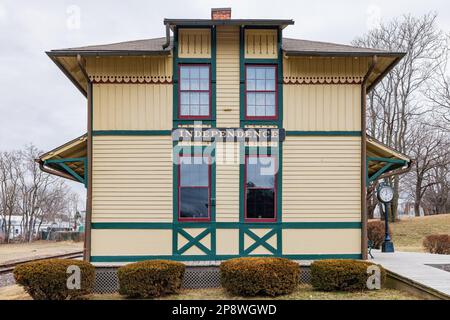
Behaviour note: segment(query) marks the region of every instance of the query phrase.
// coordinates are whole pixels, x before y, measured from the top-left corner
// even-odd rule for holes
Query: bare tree
[[[11,152],[6,152],[0,153],[0,216],[2,224],[2,231],[4,235],[4,241],[8,243],[10,240],[12,217],[17,213],[18,209],[19,194],[18,192],[22,175],[20,159],[21,161],[20,153],[16,151]]]
[[[447,38],[443,32],[437,28],[436,15],[431,13],[418,18],[408,15],[381,25],[360,38],[356,39],[353,44],[365,47],[372,47],[392,51],[406,52],[406,56],[398,64],[368,96],[368,132],[377,139],[403,153],[407,153],[412,142],[405,139],[410,135],[412,122],[426,115],[430,110],[423,96],[424,89],[427,83],[441,66],[442,58],[445,52]],[[395,191],[395,195],[392,206],[392,221],[396,218],[397,214],[400,180],[398,175],[390,179]]]
[[[414,211],[416,216],[420,216],[420,209],[422,205],[422,201],[424,196],[430,187],[436,186],[442,182],[440,173],[446,171],[450,163],[450,157],[449,144],[447,135],[440,130],[434,128],[426,124],[423,124],[416,127],[415,131],[409,138],[412,142],[408,152],[414,159],[414,163],[412,171],[407,180],[413,187]]]
[[[40,170],[34,160],[38,157],[39,152],[35,146],[29,145],[21,152],[22,157],[23,172],[27,173],[21,176],[19,209],[23,217],[22,221],[23,225],[23,233],[24,241],[32,241],[36,230],[39,230],[41,224],[54,219],[55,215],[66,210],[67,206],[67,195],[69,192],[68,188],[63,181],[57,177],[48,174]]]

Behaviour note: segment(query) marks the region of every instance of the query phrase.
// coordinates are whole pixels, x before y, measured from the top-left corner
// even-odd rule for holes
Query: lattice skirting
[[[215,266],[210,267],[194,266],[188,266],[186,269],[183,285],[184,288],[211,288],[220,287],[220,279],[219,268]],[[94,293],[114,293],[118,291],[119,285],[117,275],[117,268],[109,267],[97,267],[96,272],[96,277],[94,289]],[[308,267],[301,266],[300,279],[299,283],[310,283],[311,279],[310,268]]]

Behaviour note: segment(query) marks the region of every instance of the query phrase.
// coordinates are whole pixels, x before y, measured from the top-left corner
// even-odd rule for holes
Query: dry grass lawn
[[[270,299],[293,300],[416,300],[419,299],[401,291],[390,289],[385,289],[373,291],[355,292],[323,292],[313,290],[311,286],[307,285],[300,285],[294,293],[279,297],[263,297],[245,298],[229,295],[222,288],[204,289],[185,289],[181,291],[179,295],[172,295],[160,298],[166,300],[233,300]],[[0,300],[31,300],[30,296],[18,285],[11,286],[0,288]],[[118,294],[93,294],[83,298],[91,300],[121,300],[126,298]]]
[[[444,214],[440,215],[428,216],[423,217],[405,218],[398,222],[392,223],[391,224],[395,249],[399,251],[420,252],[424,252],[422,242],[425,236],[432,234],[450,234],[450,214]]]
[[[223,288],[197,289],[183,289],[179,295],[172,295],[160,298],[166,300],[251,300],[255,299],[296,300],[418,300],[418,298],[401,291],[390,289],[386,289],[370,291],[354,292],[330,292],[316,291],[309,285],[299,285],[299,287],[291,294],[278,297],[242,297],[229,295]],[[117,294],[101,294],[97,295],[91,295],[86,298],[96,300],[124,299],[124,297]]]

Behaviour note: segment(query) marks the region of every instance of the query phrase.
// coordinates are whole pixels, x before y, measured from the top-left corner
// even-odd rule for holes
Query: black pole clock
[[[394,252],[394,246],[389,233],[389,207],[394,195],[394,191],[392,187],[386,183],[379,184],[377,191],[377,197],[380,202],[385,205],[385,238],[382,244],[382,252]]]

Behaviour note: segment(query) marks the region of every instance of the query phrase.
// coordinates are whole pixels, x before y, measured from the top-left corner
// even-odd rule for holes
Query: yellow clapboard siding
[[[92,241],[91,254],[95,256],[110,255],[116,256],[119,255],[172,255],[172,230],[104,230],[92,229]]]
[[[181,58],[211,58],[211,33],[210,29],[191,28],[187,29],[180,28],[178,31],[178,56]]]
[[[173,84],[94,84],[93,95],[93,126],[94,130],[170,130],[172,127],[172,97]]]
[[[239,127],[239,58],[239,26],[217,26],[216,35],[216,62],[217,66],[216,75],[216,91],[217,127]]]
[[[93,142],[93,210],[92,215],[93,221],[105,221],[118,219],[124,221],[160,221],[172,222],[172,141],[170,136],[95,136]],[[117,161],[118,150],[126,156]],[[142,144],[146,148],[136,148]]]
[[[361,231],[358,229],[304,229],[300,231],[298,230],[288,229],[282,231],[283,250],[283,254],[343,254],[359,254],[361,249]]]
[[[288,136],[283,147],[283,221],[288,222],[305,221],[318,218],[325,219],[329,218],[338,219],[360,219],[361,204],[360,193],[360,137],[330,136],[326,137],[296,136]]]
[[[326,84],[322,85],[294,85],[290,84],[283,86],[284,107],[284,126],[286,130],[311,131],[360,131],[361,125],[360,96],[360,85],[330,85]]]
[[[217,143],[216,148],[216,220],[222,222],[235,222],[239,221],[239,147],[240,149],[239,143],[229,142],[225,143]]]

